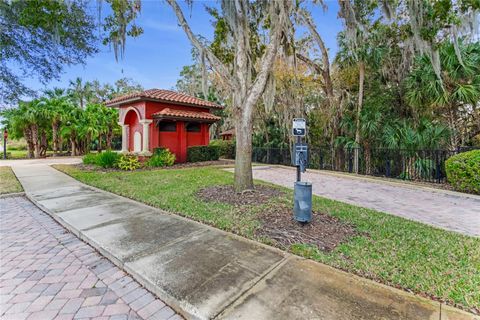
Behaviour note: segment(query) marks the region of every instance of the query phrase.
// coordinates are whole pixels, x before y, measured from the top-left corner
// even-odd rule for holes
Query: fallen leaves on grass
[[[197,196],[201,199],[208,202],[216,202],[225,203],[237,206],[252,205],[256,205],[265,203],[274,197],[277,197],[283,194],[283,192],[275,188],[263,185],[257,185],[254,190],[246,190],[242,192],[235,192],[235,191],[232,185],[221,185],[217,186],[212,186],[202,189],[197,192]]]

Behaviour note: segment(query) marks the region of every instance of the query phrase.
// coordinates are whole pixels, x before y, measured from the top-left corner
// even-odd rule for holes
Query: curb
[[[0,194],[0,199],[3,199],[15,197],[21,197],[26,195],[26,193],[24,192],[18,192],[16,193],[10,193],[4,194]]]

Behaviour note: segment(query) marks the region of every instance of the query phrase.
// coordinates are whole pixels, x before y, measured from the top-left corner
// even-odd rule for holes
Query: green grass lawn
[[[5,194],[19,192],[23,191],[23,189],[13,172],[10,167],[4,166],[0,166],[0,194]]]
[[[22,159],[27,157],[27,151],[25,150],[7,150],[7,154],[10,154],[6,157],[8,157],[8,159]]]
[[[392,286],[406,289],[422,295],[433,297],[475,312],[480,312],[480,239],[434,228],[426,225],[383,213],[346,204],[336,201],[314,196],[314,210],[327,213],[355,226],[361,235],[355,237],[328,253],[300,243],[292,246],[289,251]],[[261,226],[257,217],[265,205],[253,206],[245,210],[227,204],[203,202],[195,196],[196,191],[204,187],[217,184],[230,184],[234,181],[232,174],[213,167],[129,172],[115,172],[83,171],[77,167],[62,165],[55,166],[84,183],[134,199],[250,238],[255,238],[255,229]],[[276,198],[266,205],[286,205],[292,207],[292,191],[284,188],[280,188],[286,191],[285,195]],[[269,239],[255,239],[270,244]]]
[[[7,148],[8,159],[26,159],[27,157],[27,150],[8,150]],[[48,149],[47,154],[48,156],[53,155],[53,151],[49,150]],[[3,151],[2,153],[2,158],[3,156]]]

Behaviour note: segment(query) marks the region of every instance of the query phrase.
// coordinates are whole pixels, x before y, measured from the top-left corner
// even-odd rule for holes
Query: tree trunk
[[[73,138],[71,138],[71,156],[75,156],[77,155],[76,152],[76,146],[75,139]]]
[[[59,150],[59,122],[54,120],[52,123],[52,143],[53,151],[54,155],[57,155]]]
[[[450,108],[448,115],[448,123],[451,134],[450,135],[450,147],[453,151],[457,149],[459,145],[459,141],[457,128],[456,123],[456,118],[454,110],[451,110],[454,108]]]
[[[252,116],[245,113],[237,116],[235,129],[236,133],[236,147],[235,170],[235,175],[234,188],[236,192],[239,192],[245,190],[253,189],[252,162]]]
[[[27,143],[27,157],[30,158],[34,158],[34,145],[33,141],[32,136],[31,126],[27,126],[26,128],[25,126],[23,133],[24,133],[24,137]]]
[[[46,152],[48,147],[48,143],[46,131],[47,130],[41,129],[40,136],[40,157],[46,157]]]
[[[371,156],[371,152],[370,145],[367,143],[366,143],[364,148],[365,166],[365,174],[367,175],[371,175],[372,171]]]
[[[360,122],[360,118],[363,105],[364,77],[365,79],[365,64],[363,61],[359,61],[359,83],[358,102],[356,120],[355,138],[354,161],[354,172],[357,173],[359,172],[359,150],[361,139]]]
[[[107,150],[111,150],[112,148],[113,130],[113,128],[111,127],[109,127],[106,136],[106,148]]]
[[[85,144],[83,149],[82,152],[84,154],[90,153],[91,147],[92,137],[93,136],[89,133],[86,138]]]
[[[39,131],[38,125],[35,124],[31,126],[32,138],[34,149],[34,157],[36,158],[40,158],[40,147],[39,138],[39,134],[38,129]]]
[[[99,134],[98,138],[97,151],[100,152],[101,152],[102,148],[102,141],[103,135],[101,134]]]

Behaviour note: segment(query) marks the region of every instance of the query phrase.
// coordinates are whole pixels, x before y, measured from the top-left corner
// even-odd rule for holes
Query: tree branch
[[[181,9],[176,0],[166,0],[169,5],[171,6],[175,13],[179,24],[185,32],[193,46],[195,46],[200,52],[204,52],[212,67],[221,77],[225,79],[228,84],[232,87],[236,84],[230,73],[228,69],[214,54],[209,48],[204,46],[194,34],[191,29],[186,20]]]
[[[307,65],[316,72],[320,74],[322,74],[324,71],[321,66],[320,66],[316,63],[307,57],[302,54],[297,52],[295,55],[296,57]]]
[[[283,6],[281,1],[273,1],[269,4],[273,6],[271,11],[272,15],[271,20],[276,22],[272,24],[270,34],[270,42],[267,46],[264,54],[259,64],[260,65],[260,69],[254,82],[248,92],[246,103],[246,108],[251,109],[255,105],[265,89],[268,78],[273,66],[280,42],[284,24],[286,23],[285,19],[288,19],[288,10]],[[277,4],[278,6],[279,13],[275,14]],[[251,110],[247,110],[247,112],[251,112]]]
[[[310,15],[306,11],[302,10],[300,14],[308,29],[313,38],[321,50],[322,56],[323,67],[321,73],[323,76],[325,82],[326,92],[329,97],[333,99],[333,85],[331,80],[330,69],[330,65],[328,51],[322,38],[318,32],[316,26],[313,21]]]

